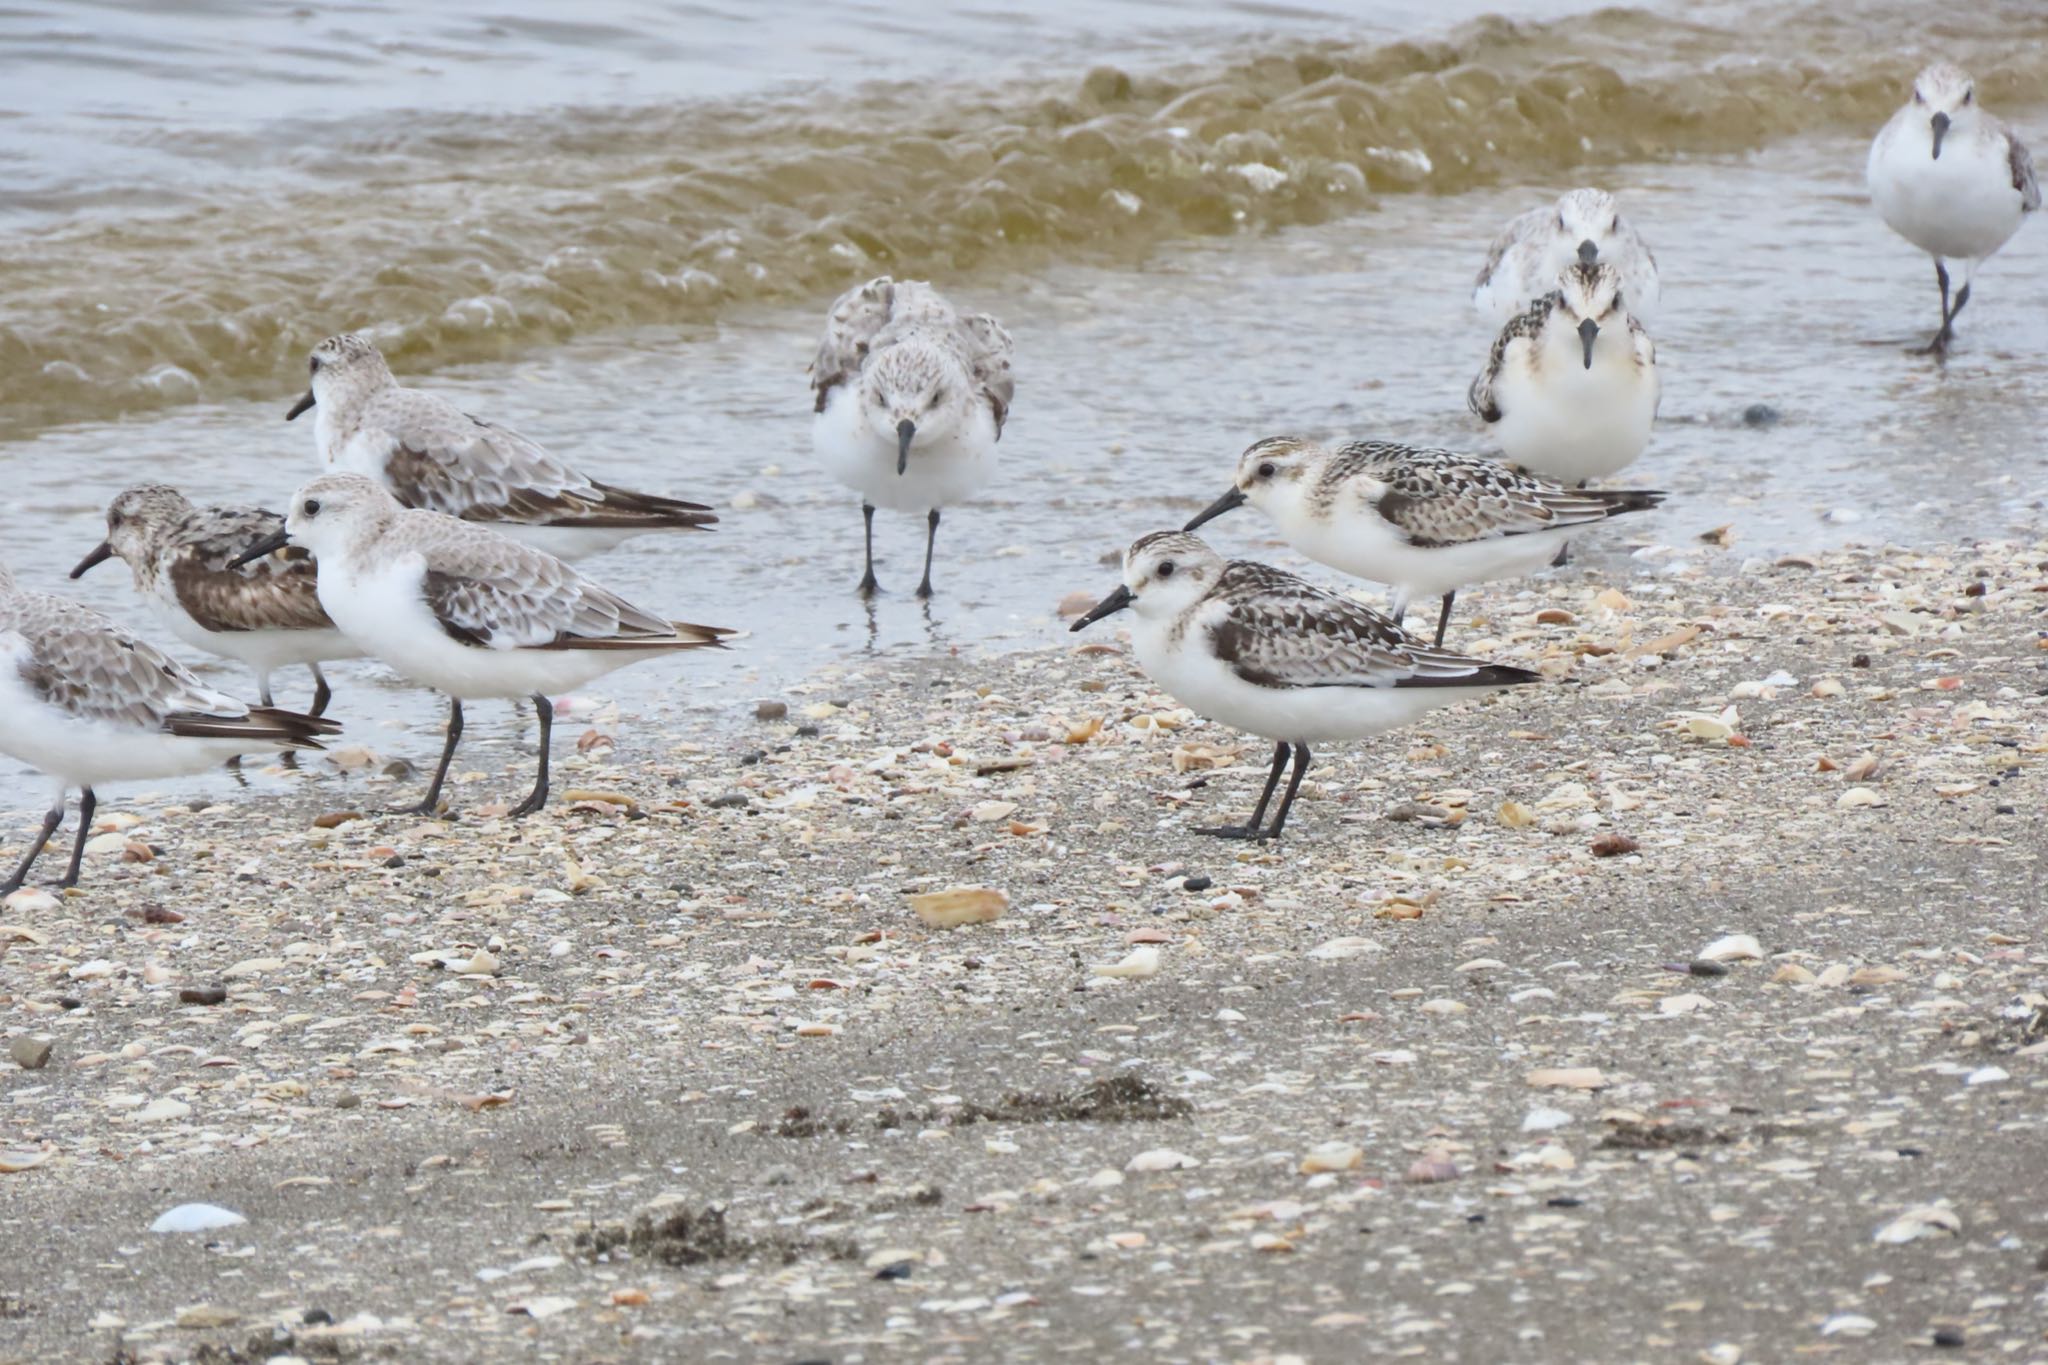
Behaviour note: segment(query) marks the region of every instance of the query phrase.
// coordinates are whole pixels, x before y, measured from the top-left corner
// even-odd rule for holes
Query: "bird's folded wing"
[[[2023,211],[2035,211],[2042,207],[2042,194],[2030,152],[2017,137],[2008,132],[2007,136],[2010,168],[2013,186],[2021,195]]]
[[[444,398],[415,391],[398,391],[379,402],[365,418],[364,431],[382,433],[384,481],[402,504],[472,520],[540,524],[579,517],[603,502],[604,495],[595,484],[536,443],[512,429],[469,416]]]
[[[989,314],[973,314],[961,319],[959,329],[967,342],[970,370],[981,394],[992,406],[997,434],[999,438],[1014,395],[1014,381],[1011,370],[1013,343],[1010,334]]]
[[[283,517],[255,508],[208,508],[187,526],[183,545],[167,565],[170,584],[181,607],[203,628],[217,633],[265,629],[321,629],[333,627],[317,598],[317,569],[303,549],[288,548],[230,569],[227,564],[254,543],[271,537],[283,529]]]
[[[10,651],[22,682],[45,703],[77,719],[147,728],[163,728],[172,716],[243,717],[247,706],[207,687],[182,666],[152,646],[126,633],[96,613],[62,599],[44,598],[23,606],[0,635],[14,634],[19,642]]]
[[[889,276],[880,276],[848,290],[834,302],[809,371],[818,411],[822,411],[829,391],[857,376],[877,335],[889,324],[898,286]]]
[[[563,562],[500,537],[451,537],[461,553],[449,553],[450,545],[427,547],[424,599],[447,635],[466,644],[496,649],[677,648],[713,643],[720,632],[671,622],[639,608],[585,578]]]

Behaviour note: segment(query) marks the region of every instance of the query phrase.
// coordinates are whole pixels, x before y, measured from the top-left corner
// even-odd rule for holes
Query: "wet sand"
[[[53,1045],[42,1070],[6,1066],[0,1225],[10,1252],[0,1359],[1002,1359],[1325,1360],[1913,1359],[1940,1338],[2009,1360],[2048,1352],[2038,1174],[2048,1157],[2041,764],[2048,747],[2048,541],[2038,520],[2014,540],[1911,550],[1844,548],[1786,563],[1702,544],[1644,545],[1622,571],[1474,594],[1459,639],[1552,680],[1395,737],[1323,751],[1279,847],[1224,846],[1189,832],[1249,807],[1264,749],[1182,713],[1140,677],[1103,626],[1049,651],[835,665],[777,693],[782,719],[736,704],[725,732],[654,707],[561,726],[558,805],[517,826],[490,813],[523,790],[531,756],[487,740],[465,758],[453,823],[369,814],[415,789],[383,764],[426,755],[417,734],[264,780],[265,797],[196,809],[115,797],[81,894],[0,911],[0,1022]],[[1001,919],[950,931],[922,926],[909,895],[958,884],[1005,892]],[[211,1234],[151,1235],[151,1219],[189,1200],[229,1206],[250,1221]]]

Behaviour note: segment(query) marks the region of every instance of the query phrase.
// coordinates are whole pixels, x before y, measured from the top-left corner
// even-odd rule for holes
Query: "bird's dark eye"
[[[309,369],[309,375],[316,374],[321,367],[322,363],[321,359],[317,354],[309,357],[308,367]]]
[[[109,514],[109,525],[110,529],[117,528],[123,524],[124,519],[123,514],[116,511]]]
[[[1968,106],[1973,100],[1974,90],[1967,91],[1962,99],[1961,104]]]
[[[1274,463],[1266,462],[1257,467],[1257,477],[1269,479],[1275,476],[1277,469]]]
[[[1156,571],[1156,576],[1162,579],[1169,578],[1174,574],[1176,566],[1171,560],[1160,563]]]
[[[1916,104],[1925,104],[1924,96],[1916,89],[1912,98]]]
[[[309,517],[316,516],[320,510],[321,505],[318,499],[307,499],[303,504],[303,513]]]

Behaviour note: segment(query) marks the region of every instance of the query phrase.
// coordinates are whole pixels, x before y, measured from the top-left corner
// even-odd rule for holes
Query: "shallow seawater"
[[[670,615],[749,631],[731,652],[632,667],[593,687],[628,713],[681,712],[674,729],[744,718],[751,702],[831,665],[857,671],[870,661],[937,651],[1025,648],[1068,640],[1052,609],[1065,592],[1112,587],[1114,554],[1139,533],[1179,523],[1221,491],[1238,450],[1279,431],[1488,448],[1463,392],[1491,342],[1467,295],[1490,235],[1512,213],[1590,178],[1615,189],[1660,256],[1665,299],[1655,324],[1665,389],[1658,433],[1626,482],[1670,491],[1667,508],[1582,541],[1571,575],[1738,571],[1744,561],[1856,539],[1940,543],[2007,534],[2018,510],[2048,499],[2048,456],[2036,434],[2048,383],[2035,359],[2048,349],[2048,241],[2033,224],[1981,272],[1956,356],[1944,370],[1903,351],[1931,331],[1936,298],[1926,261],[1881,227],[1861,190],[1867,131],[1826,121],[1744,145],[1617,160],[1589,172],[1546,162],[1521,179],[1491,173],[1452,193],[1382,192],[1357,208],[1254,231],[1168,234],[1131,253],[1040,250],[938,276],[959,300],[1000,315],[1017,339],[1018,398],[1002,446],[1004,474],[983,499],[945,515],[930,610],[911,597],[922,549],[922,519],[877,516],[878,571],[888,592],[868,609],[851,592],[861,561],[857,502],[812,468],[804,369],[832,284],[789,299],[771,290],[668,321],[566,326],[559,340],[525,335],[486,363],[427,348],[397,363],[474,411],[513,424],[609,481],[712,501],[724,519],[715,534],[644,538],[586,565],[594,577]],[[163,642],[115,563],[69,585],[62,573],[99,539],[104,501],[127,483],[170,477],[196,497],[278,503],[312,471],[311,431],[282,422],[296,376],[248,367],[190,402],[20,423],[0,451],[12,495],[0,509],[0,546],[26,582],[77,593]],[[439,706],[363,663],[335,666],[339,714],[367,722],[349,737],[424,764],[436,750]],[[1300,567],[1252,512],[1241,512],[1207,529],[1218,547]],[[511,709],[475,706],[466,767],[498,767]],[[44,788],[0,760],[0,810],[35,808]],[[2023,131],[2048,125],[2039,108],[2006,107]],[[1701,543],[1701,532],[1732,525],[1731,549]],[[1760,403],[1779,419],[1760,428],[1743,420]],[[0,247],[44,249],[28,230]],[[280,676],[281,701],[299,696],[299,680]]]

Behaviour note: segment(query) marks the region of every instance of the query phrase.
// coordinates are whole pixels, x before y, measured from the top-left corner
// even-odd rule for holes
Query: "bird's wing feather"
[[[1339,485],[1365,476],[1388,486],[1377,505],[1377,513],[1414,545],[1426,547],[1454,545],[1595,522],[1621,512],[1654,505],[1662,496],[1643,492],[1574,491],[1493,460],[1442,450],[1421,450],[1378,442],[1359,442],[1342,448],[1324,475],[1323,486]]]
[[[588,580],[556,558],[474,525],[435,519],[418,524],[417,546],[425,562],[424,601],[450,638],[482,648],[676,648],[712,643],[725,632],[663,620]]]
[[[967,342],[966,350],[971,373],[979,389],[992,408],[998,439],[1014,396],[1014,381],[1011,369],[1013,343],[1010,334],[989,314],[973,314],[960,319],[959,330]]]
[[[1380,688],[1423,685],[1481,685],[1494,665],[1421,645],[1376,611],[1268,566],[1235,560],[1210,592],[1210,632],[1215,654],[1246,682],[1273,688],[1336,687]]]
[[[2019,139],[2008,131],[2007,136],[2009,161],[2013,186],[2021,195],[2023,211],[2034,211],[2042,208],[2042,193],[2029,150]]]
[[[205,686],[184,667],[98,613],[65,599],[24,592],[17,597],[15,609],[0,618],[0,635],[13,633],[20,642],[12,651],[20,679],[46,703],[78,719],[147,728],[166,728],[175,717],[196,715],[235,720],[249,715],[245,704]]]
[[[823,411],[828,395],[833,389],[857,376],[878,334],[889,325],[899,287],[890,276],[881,276],[847,290],[834,303],[809,370],[817,411]]]
[[[227,564],[254,543],[283,530],[283,517],[257,508],[213,507],[199,509],[182,525],[168,563],[168,579],[181,607],[203,628],[217,633],[266,629],[329,629],[333,624],[318,601],[316,566],[303,549],[289,548],[230,569]]]

